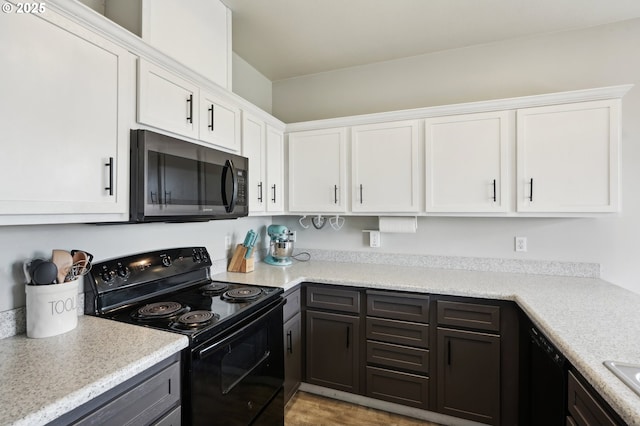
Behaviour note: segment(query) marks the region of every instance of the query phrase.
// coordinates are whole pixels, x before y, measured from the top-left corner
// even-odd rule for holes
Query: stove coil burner
[[[205,326],[209,324],[214,320],[219,319],[219,315],[214,313],[210,311],[202,310],[196,310],[184,314],[180,316],[177,320],[175,325],[179,328],[185,329],[194,329],[199,328]]]
[[[170,302],[158,302],[145,305],[136,310],[133,314],[133,317],[139,320],[148,320],[163,319],[172,317],[185,312],[188,308],[177,302],[168,301]]]
[[[227,290],[228,284],[220,282],[213,282],[203,286],[199,288],[205,296],[215,296],[220,294]]]
[[[261,288],[249,287],[243,287],[230,290],[224,293],[223,296],[224,299],[234,302],[241,302],[248,301],[256,299],[261,296],[262,292]]]

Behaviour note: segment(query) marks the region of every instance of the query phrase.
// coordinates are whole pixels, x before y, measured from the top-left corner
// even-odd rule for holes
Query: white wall
[[[602,264],[602,278],[640,293],[640,191],[638,187],[640,178],[640,18],[616,24],[443,52],[274,82],[273,114],[286,122],[291,122],[408,108],[545,93],[631,83],[637,85],[623,98],[622,137],[622,213],[597,219],[451,218],[420,218],[417,234],[382,234],[382,248],[369,249],[361,230],[377,226],[377,222],[370,218],[348,218],[344,229],[338,233],[330,228],[302,230],[297,224],[297,218],[274,218],[274,222],[282,222],[299,231],[297,247],[375,250],[383,252],[597,262]],[[515,235],[528,237],[528,253],[514,253],[513,240]]]
[[[0,312],[25,305],[24,275],[22,271],[23,261],[35,258],[50,258],[52,249],[80,249],[94,254],[94,262],[141,252],[186,246],[206,246],[213,260],[225,259],[232,254],[225,251],[225,235],[231,236],[233,247],[243,241],[247,230],[252,229],[260,232],[260,241],[265,242],[266,226],[272,222],[270,217],[262,218],[246,218],[206,222],[168,224],[162,223],[149,224],[93,225],[78,224],[68,225],[0,226]]]
[[[272,113],[272,83],[263,75],[247,62],[234,52],[232,65],[233,73],[233,92],[247,100],[267,112]]]

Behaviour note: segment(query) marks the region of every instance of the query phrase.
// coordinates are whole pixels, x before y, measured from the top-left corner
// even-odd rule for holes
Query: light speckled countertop
[[[512,300],[517,303],[620,415],[629,425],[640,425],[640,397],[625,385],[601,363],[606,360],[640,364],[640,295],[634,293],[600,279],[521,274],[515,273],[465,271],[406,266],[311,261],[295,263],[287,267],[275,267],[260,263],[256,264],[256,270],[250,273],[222,273],[215,275],[214,279],[239,283],[281,287],[287,290],[304,281],[332,284],[495,299]]]
[[[180,335],[88,316],[79,316],[76,329],[60,335],[39,339],[28,338],[23,334],[0,340],[0,384],[3,391],[0,395],[0,425],[26,425],[32,426],[44,424],[77,407],[143,371],[189,345],[187,337]]]

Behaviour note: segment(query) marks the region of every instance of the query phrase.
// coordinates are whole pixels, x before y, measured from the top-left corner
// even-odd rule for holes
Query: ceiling
[[[255,68],[272,81],[405,57],[509,39],[598,25],[640,17],[640,1],[636,0],[222,0],[233,12],[233,50]]]

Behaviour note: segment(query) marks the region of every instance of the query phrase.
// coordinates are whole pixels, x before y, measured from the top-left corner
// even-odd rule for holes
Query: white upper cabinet
[[[289,168],[289,212],[323,213],[328,212],[346,212],[346,148],[347,128],[334,128],[329,129],[289,133],[288,138]]]
[[[3,65],[0,81],[0,115],[2,119],[2,154],[0,160],[0,224],[75,222],[98,220],[125,220],[128,212],[128,150],[129,132],[133,119],[135,60],[129,52],[85,29],[81,26],[48,9],[44,15],[0,14],[0,61]]]
[[[620,99],[521,109],[517,110],[517,212],[541,212],[545,213],[562,212],[591,213],[612,212],[618,209],[618,186]]]
[[[200,91],[200,97],[199,115],[199,136],[201,140],[235,152],[239,152],[241,147],[241,112],[239,108],[223,101],[208,93]]]
[[[417,213],[419,209],[419,196],[418,183],[420,174],[418,157],[419,159],[420,121],[412,120],[366,125],[351,127],[352,153],[352,211],[364,213]]]
[[[267,195],[266,186],[266,146],[265,142],[266,136],[265,132],[266,124],[261,120],[243,111],[242,118],[242,155],[249,159],[249,179],[248,188],[249,210],[252,213],[261,213],[266,211],[266,199]]]
[[[213,82],[231,91],[231,13],[220,0],[190,0],[186,2],[182,0],[110,0],[105,3],[105,15],[109,18],[141,37],[146,42]]]
[[[284,209],[284,138],[283,133],[253,115],[242,112],[242,155],[249,159],[249,181],[248,186],[249,212],[254,214],[275,213],[282,213]]]
[[[284,212],[284,136],[282,132],[267,124],[266,127],[266,182],[268,186],[268,197],[266,201],[266,212],[279,213]]]
[[[510,186],[509,166],[511,162],[510,151],[510,143],[513,113],[505,112],[468,114],[426,119],[425,125],[426,212],[472,213],[507,212],[510,206],[509,200]]]
[[[162,68],[143,59],[138,59],[138,122],[178,134],[198,139],[199,133],[198,120],[199,98],[199,91],[198,86]]]

